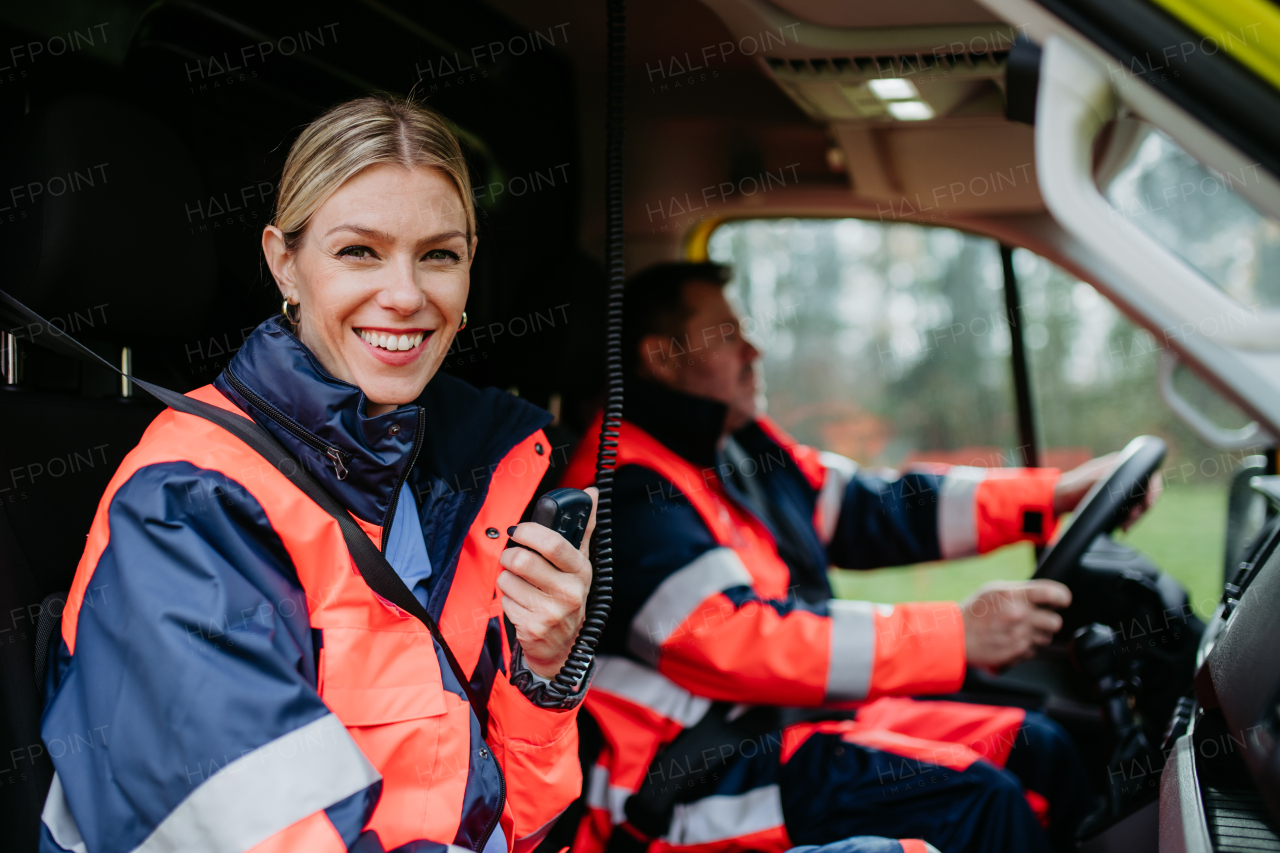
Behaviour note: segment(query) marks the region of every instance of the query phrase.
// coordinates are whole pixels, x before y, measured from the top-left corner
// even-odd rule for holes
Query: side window
[[[1245,466],[1245,460],[1264,448],[1224,451],[1208,446],[1189,430],[1165,404],[1158,390],[1157,373],[1164,346],[1159,338],[1130,322],[1095,289],[1030,251],[1014,251],[1014,270],[1018,279],[1038,433],[1044,446],[1058,449],[1060,466],[1121,448],[1140,433],[1161,436],[1169,446],[1163,469],[1164,490],[1157,507],[1120,539],[1149,555],[1157,565],[1187,585],[1193,605],[1202,616],[1211,613],[1220,596],[1228,488],[1232,474]],[[1241,427],[1250,419],[1198,380],[1188,369],[1175,375],[1176,390],[1224,427]]]
[[[1244,194],[1260,186],[1259,164],[1244,166],[1228,173],[1212,170],[1199,163],[1165,133],[1141,121],[1129,119],[1117,123],[1101,188],[1113,208],[1113,215],[1130,220],[1182,258],[1226,294],[1252,310],[1280,308],[1280,223],[1259,213]]]
[[[994,241],[943,228],[856,220],[734,220],[713,232],[707,249],[713,260],[734,265],[732,291],[747,319],[743,329],[764,350],[763,373],[769,414],[802,442],[851,457],[867,468],[901,468],[921,462],[992,466],[1021,465],[999,246]],[[945,565],[861,572],[835,571],[833,579],[838,595],[885,601],[962,597],[987,578],[1028,577],[1034,566],[1030,545]]]

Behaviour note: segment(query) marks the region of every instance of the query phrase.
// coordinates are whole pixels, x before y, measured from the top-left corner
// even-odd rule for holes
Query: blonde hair
[[[410,169],[421,166],[438,168],[450,178],[458,192],[466,216],[468,243],[476,230],[475,206],[466,164],[458,140],[439,113],[413,101],[384,94],[375,94],[336,105],[309,124],[291,147],[280,182],[273,224],[283,232],[287,249],[295,250],[312,215],[346,180],[373,164],[388,163]]]

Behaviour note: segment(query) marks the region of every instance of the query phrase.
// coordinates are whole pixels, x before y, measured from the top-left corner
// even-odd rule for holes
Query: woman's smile
[[[402,329],[379,327],[356,327],[351,330],[362,342],[366,350],[379,361],[390,366],[403,366],[416,360],[425,350],[424,343],[429,343],[434,331],[430,329]]]

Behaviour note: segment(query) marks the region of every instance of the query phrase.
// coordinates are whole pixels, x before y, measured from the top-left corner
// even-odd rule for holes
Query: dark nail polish
[[[513,536],[516,530],[516,526],[512,525],[507,530],[507,536]]]

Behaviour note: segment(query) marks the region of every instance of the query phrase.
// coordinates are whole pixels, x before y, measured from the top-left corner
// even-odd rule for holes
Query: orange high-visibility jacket
[[[850,460],[800,445],[765,416],[735,435],[744,452],[737,460],[716,453],[725,407],[638,381],[628,385],[627,420],[622,421],[613,504],[616,572],[613,609],[586,707],[601,726],[605,745],[588,782],[588,811],[574,850],[597,851],[625,818],[624,802],[643,785],[657,751],[702,718],[715,701],[753,705],[848,707],[877,697],[950,692],[960,688],[965,668],[963,624],[958,606],[950,601],[885,605],[833,599],[825,572],[830,564],[861,568],[969,555],[1021,539],[1041,542],[1051,534],[1055,470],[953,468],[944,475],[917,472],[891,481],[860,471]],[[753,802],[750,822],[739,821],[732,798],[714,797],[679,807],[670,838],[656,847],[786,849],[779,800]],[[591,482],[594,448],[583,447],[572,459],[561,482],[568,487]],[[769,504],[767,520],[750,508],[737,483],[757,488]],[[784,560],[778,528],[790,517],[795,532]]]
[[[322,481],[384,551],[399,501],[416,501],[406,517],[421,526],[432,574],[420,593],[489,713],[488,731],[482,729],[426,626],[372,592],[358,573],[335,521],[241,441],[201,418],[166,409],[116,472],[100,504],[68,601],[43,724],[46,743],[66,743],[69,733],[82,733],[79,748],[50,749],[57,774],[44,811],[45,849],[113,851],[176,849],[280,851],[413,850],[528,848],[580,790],[574,701],[555,707],[526,666],[512,630],[504,624],[496,580],[507,527],[518,522],[548,465],[547,414],[504,393],[478,390],[446,375],[436,376],[415,404],[370,418],[360,389],[331,377],[277,319],[258,327],[218,379],[191,396],[258,420]]]

